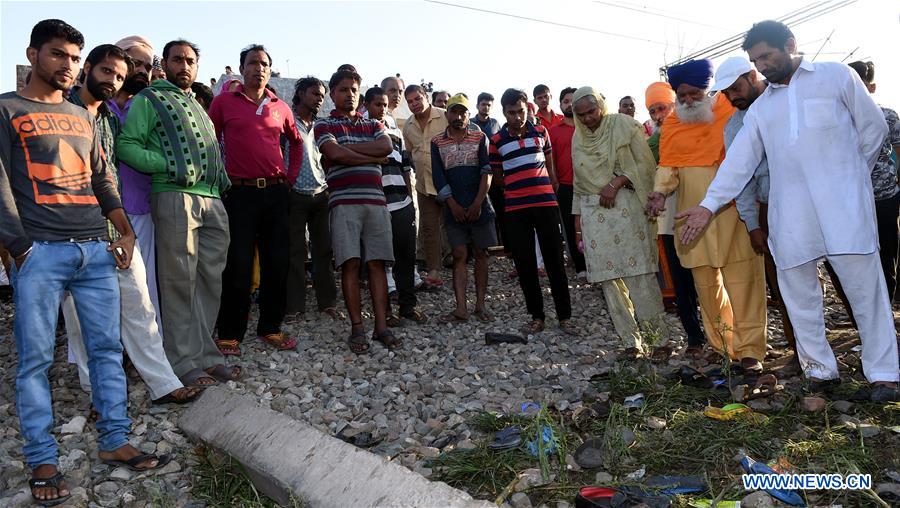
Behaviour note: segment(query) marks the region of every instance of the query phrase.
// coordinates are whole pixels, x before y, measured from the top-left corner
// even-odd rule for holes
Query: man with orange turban
[[[761,371],[766,349],[766,299],[763,258],[754,252],[746,229],[741,223],[733,202],[721,210],[704,233],[688,245],[677,243],[676,249],[682,265],[691,269],[700,305],[705,331],[710,345],[739,362],[744,370]],[[676,94],[675,112],[663,122],[660,141],[660,165],[656,175],[654,190],[648,197],[648,210],[653,216],[665,209],[665,196],[677,190],[677,211],[697,205],[704,195],[724,157],[724,126],[735,110],[724,95],[709,97],[707,93],[713,73],[710,60],[694,60],[668,68],[669,83]],[[676,225],[679,234],[683,225]]]

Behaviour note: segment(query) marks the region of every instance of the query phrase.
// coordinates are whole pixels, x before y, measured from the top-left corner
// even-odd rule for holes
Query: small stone
[[[181,471],[181,465],[176,461],[170,461],[169,463],[159,469],[155,470],[156,475],[164,475]]]
[[[835,401],[832,405],[838,412],[843,413],[848,413],[854,405],[852,402],[847,401],[843,400]]]
[[[123,467],[118,467],[110,473],[109,478],[117,480],[126,481],[130,480],[132,476],[131,472],[127,469]]]
[[[827,405],[827,401],[823,398],[819,397],[804,397],[801,401],[799,405],[801,410],[808,412],[816,412],[823,411]]]
[[[142,453],[147,454],[152,454],[156,452],[157,446],[155,443],[149,441],[145,441],[140,443],[137,447]]]
[[[469,439],[465,439],[456,444],[456,448],[462,450],[472,450],[477,448],[477,445]]]
[[[531,508],[532,506],[530,499],[526,493],[522,492],[517,492],[510,497],[510,503],[513,508]]]
[[[114,482],[110,481],[100,483],[93,488],[94,493],[101,498],[106,499],[111,499],[115,497],[119,489],[119,485]]]
[[[645,422],[648,427],[658,430],[665,429],[667,425],[667,421],[659,417],[651,416],[646,418]]]
[[[742,508],[775,508],[775,504],[774,501],[770,495],[763,491],[756,491],[746,496],[741,500],[740,504]]]
[[[611,484],[614,479],[612,475],[606,472],[601,471],[596,473],[595,478],[595,484],[599,486],[607,485]]]
[[[857,427],[857,429],[863,438],[867,438],[877,436],[881,432],[880,428],[876,425],[871,424],[867,423],[860,423]]]
[[[173,446],[169,442],[165,441],[160,441],[156,446],[155,453],[159,455],[168,454],[172,452]]]
[[[641,480],[644,476],[646,472],[644,465],[642,467],[635,471],[626,475],[625,479],[635,481]]]
[[[851,428],[855,428],[859,425],[860,421],[856,418],[845,414],[840,414],[836,420],[837,425],[845,425]]]
[[[62,425],[60,431],[62,435],[69,434],[80,434],[82,433],[87,422],[86,418],[80,415],[74,417],[67,423]]]

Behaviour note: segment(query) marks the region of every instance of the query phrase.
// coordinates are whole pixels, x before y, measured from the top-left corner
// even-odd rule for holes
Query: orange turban
[[[646,107],[649,109],[652,105],[657,103],[672,104],[676,101],[676,94],[667,82],[655,82],[648,86],[645,93],[646,101]]]

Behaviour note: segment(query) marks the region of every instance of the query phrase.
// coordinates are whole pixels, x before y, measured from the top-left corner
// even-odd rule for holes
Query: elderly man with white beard
[[[708,342],[713,348],[737,361],[744,370],[761,371],[766,349],[766,296],[763,258],[754,252],[746,229],[741,223],[735,206],[732,202],[720,211],[703,234],[688,244],[677,243],[676,248],[681,264],[692,271]],[[652,216],[665,209],[665,196],[677,191],[677,210],[682,211],[699,203],[716,174],[719,164],[725,159],[723,129],[735,109],[723,94],[709,98],[707,93],[712,75],[712,63],[708,60],[694,60],[667,69],[669,82],[676,93],[676,111],[665,120],[661,130],[659,167],[655,180],[654,191],[649,194],[647,208]],[[676,224],[676,236],[680,236],[683,224]]]

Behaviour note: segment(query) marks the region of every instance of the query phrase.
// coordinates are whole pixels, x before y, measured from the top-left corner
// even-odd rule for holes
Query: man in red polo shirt
[[[573,188],[573,167],[571,150],[572,140],[575,130],[572,106],[572,98],[576,89],[568,86],[560,93],[560,107],[563,113],[563,121],[549,128],[548,133],[553,149],[552,153],[559,185],[556,193],[562,219],[567,247],[577,274],[578,278],[586,281],[586,266],[584,256],[579,250],[575,236],[575,221],[572,212]]]
[[[533,92],[534,101],[538,107],[537,116],[540,120],[541,125],[548,129],[563,122],[564,116],[553,111],[550,105],[552,99],[552,95],[548,86],[544,84],[540,84],[534,87]]]
[[[260,293],[257,337],[278,349],[294,349],[297,341],[281,332],[286,305],[286,282],[289,269],[289,211],[290,189],[299,172],[301,157],[290,157],[290,168],[285,168],[280,142],[282,134],[288,139],[291,153],[302,153],[303,147],[290,106],[266,88],[271,72],[271,57],[262,45],[253,45],[240,52],[240,71],[244,81],[232,91],[223,92],[213,100],[209,113],[219,139],[224,145],[225,166],[233,186],[222,199],[228,214],[231,237],[226,266],[222,279],[223,288],[218,319],[219,348],[225,354],[240,354],[239,343],[246,333],[250,303],[250,289],[255,246],[259,249],[260,271]]]

